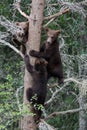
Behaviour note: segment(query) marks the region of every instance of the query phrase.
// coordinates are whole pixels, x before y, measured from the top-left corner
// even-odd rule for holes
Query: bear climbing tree
[[[47,60],[48,61],[47,70],[47,79],[49,79],[51,77],[57,77],[58,79],[59,84],[63,83],[64,82],[63,79],[64,81],[63,71],[61,58],[59,50],[59,44],[58,39],[57,39],[60,32],[60,30],[52,30],[48,28],[46,29],[47,33],[47,39],[44,43],[40,49],[40,52],[34,51],[36,50],[31,50],[30,53],[30,55],[38,58],[43,58]]]
[[[26,67],[29,73],[31,74],[32,78],[33,82],[32,80],[33,83],[30,89],[29,87],[26,92],[26,95],[28,100],[31,104],[32,106],[33,104],[34,112],[36,115],[34,116],[35,122],[39,122],[37,121],[39,120],[41,116],[42,110],[38,108],[40,105],[43,107],[45,102],[47,91],[47,61],[46,61],[43,59],[37,59],[36,58],[35,63],[33,67],[30,63],[30,60],[28,55],[25,55],[25,61]]]
[[[20,0],[16,0],[16,3],[14,4],[16,8],[22,16],[23,16],[29,21],[25,22],[16,22],[15,24],[23,30],[23,34],[20,34],[20,32],[15,32],[17,33],[13,36],[13,40],[20,48],[22,45],[22,53],[19,51],[15,49],[14,50],[24,58],[24,55],[27,54],[28,61],[29,63],[26,62],[26,60],[25,60],[26,66],[25,70],[24,83],[24,97],[23,101],[25,106],[26,106],[29,104],[31,105],[29,107],[31,112],[35,112],[32,110],[34,110],[33,105],[30,104],[32,103],[29,103],[31,98],[30,99],[29,97],[30,95],[27,90],[32,90],[32,94],[31,97],[32,97],[35,92],[37,93],[37,97],[39,98],[39,96],[37,92],[33,86],[34,80],[34,78],[31,73],[29,66],[35,67],[35,69],[37,65],[35,63],[36,60],[35,60],[37,56],[32,54],[31,55],[33,56],[30,56],[29,54],[30,50],[34,50],[39,52],[41,36],[41,30],[55,19],[56,17],[68,12],[70,10],[68,9],[63,10],[55,15],[54,15],[50,17],[45,17],[44,19],[43,12],[44,12],[45,0],[32,0],[31,7],[31,11],[29,16],[23,12],[20,8]],[[47,66],[47,67],[48,68],[47,71],[49,75],[47,75],[47,79],[48,79],[52,76],[54,76],[58,77],[58,79],[59,83],[63,83],[63,78],[62,65],[60,55],[58,51],[58,56],[59,57],[56,57],[57,54],[55,54],[56,59],[57,58],[59,58],[57,61],[57,67],[56,66],[56,62],[55,64],[53,57],[52,60],[52,65],[51,63],[50,65],[51,61],[48,60],[49,56],[51,57],[49,49],[49,43],[54,43],[54,41],[53,42],[49,42],[50,37],[48,36],[47,42],[45,43],[48,43],[43,45],[46,45],[44,48],[45,51],[47,47],[48,48],[47,52],[48,58],[44,58],[43,56],[40,56],[49,62]],[[21,130],[36,130],[37,126],[34,117],[31,115],[24,115],[24,116],[21,121]],[[51,36],[51,40],[55,40],[55,41],[58,39],[56,39],[60,31],[53,31],[48,29],[47,33],[48,34],[49,34],[48,32],[55,32],[55,34],[53,38]],[[46,85],[47,81],[45,81],[46,76],[45,78],[44,76],[44,91],[46,92]],[[43,24],[42,26],[43,20],[49,20],[48,23],[43,26]],[[55,67],[54,68],[52,71],[54,72],[50,72],[51,68],[49,66],[53,65],[54,63]],[[60,70],[57,70],[57,74],[53,71],[55,71],[54,69],[56,68],[58,67],[59,67],[61,72],[58,71]],[[46,97],[46,93],[45,93],[44,98],[43,97],[44,101],[40,103],[43,105]],[[59,49],[59,48],[60,47],[55,45],[56,50]],[[42,83],[42,80],[40,85],[39,83],[38,86],[39,88]],[[52,55],[54,50],[54,49],[50,48],[52,49]],[[38,61],[41,63],[42,61],[43,60]],[[40,80],[41,78],[42,77],[38,78]],[[26,95],[26,91],[27,93],[27,98]],[[42,50],[43,46],[40,50]],[[35,74],[36,76],[36,72],[35,70]],[[36,112],[36,116],[38,115]],[[53,20],[50,20],[51,18]],[[12,45],[11,48],[13,48]],[[59,64],[58,62],[59,60]],[[45,72],[44,74],[46,74]],[[33,103],[35,103],[34,101]],[[29,58],[28,56],[29,55]],[[62,76],[59,76],[60,75]]]
[[[58,7],[60,3],[60,12],[53,15],[44,17],[43,14],[44,9],[44,4],[45,0],[32,0],[32,4],[28,5],[31,9],[30,15],[29,16],[22,12],[20,8],[20,1],[22,0],[15,0],[13,1],[17,3],[16,8],[27,20],[27,22],[22,21],[23,19],[20,20],[23,22],[16,22],[14,25],[15,27],[15,24],[23,30],[23,33],[20,34],[21,31],[16,31],[18,32],[14,33],[16,29],[15,30],[13,26],[13,21],[12,23],[8,20],[1,16],[0,19],[0,24],[5,26],[8,32],[7,34],[3,32],[0,36],[0,42],[8,46],[16,52],[18,53],[23,59],[25,55],[25,61],[26,67],[25,71],[24,84],[24,99],[23,101],[25,106],[30,105],[30,109],[32,113],[33,111],[33,104],[37,103],[43,105],[46,97],[46,86],[47,82],[46,79],[48,80],[51,77],[57,77],[58,79],[58,83],[63,83],[63,77],[64,79],[60,54],[59,51],[59,45],[57,41],[57,37],[61,31],[57,30],[52,30],[47,28],[47,40],[39,50],[40,45],[41,31],[41,30],[54,20],[60,15],[65,13],[69,11],[69,9],[65,9],[66,6],[67,7],[69,7],[71,10],[83,13],[82,2],[76,3],[78,2],[72,2],[73,4],[69,2],[57,1],[57,3]],[[83,95],[86,95],[84,94],[82,89],[86,88],[85,84],[87,83],[82,79],[81,79],[83,72],[80,71],[80,74],[77,81],[77,79],[72,80],[72,78],[67,80],[70,81],[74,81],[74,83],[79,84],[80,87],[79,87],[81,91],[80,95],[82,96],[81,102],[79,102],[80,106],[79,110],[74,110],[74,112],[77,112],[81,110],[82,112],[80,116],[81,118],[81,122],[80,126],[82,130],[86,130],[87,128],[83,128],[83,126],[87,126],[87,122],[84,117],[85,117],[85,112],[83,112],[83,111],[85,107],[83,107],[85,103],[83,99]],[[21,130],[36,130],[36,123],[33,117],[35,117],[24,113],[24,116],[21,121]],[[10,31],[13,36],[13,40],[16,45],[18,49],[17,48],[8,42],[8,35]],[[46,119],[61,113],[68,113],[71,111],[67,111],[65,112],[59,112],[55,113],[55,112],[44,119]],[[36,94],[37,94],[37,100],[32,100],[32,103],[31,101],[32,97]],[[43,58],[48,61],[48,63],[47,68],[44,60],[39,58]],[[51,99],[50,97],[50,101],[47,102],[51,102],[55,96],[54,91]],[[43,91],[39,93],[36,88],[38,88],[39,91],[41,87],[43,87]],[[52,5],[48,2],[50,0],[47,0],[47,4],[45,7],[48,6]],[[23,51],[22,52],[18,50],[22,46]],[[34,108],[34,109],[36,114],[40,112]],[[41,74],[43,69],[44,71],[43,75],[39,75]],[[7,39],[7,42],[3,40],[3,39]],[[10,25],[13,28],[9,29]],[[46,73],[48,73],[46,78],[45,76]],[[85,121],[84,125],[81,123]],[[76,8],[71,8],[74,6]],[[42,99],[42,94],[44,96]],[[54,6],[54,3],[51,4]],[[6,19],[7,25],[5,22]],[[44,70],[47,69],[47,72]],[[61,8],[62,6],[65,8]],[[3,28],[0,30],[4,30]],[[84,63],[80,63],[80,65],[82,64]],[[72,19],[70,18],[71,19],[66,19],[68,20]],[[42,21],[47,20],[44,22]],[[79,57],[82,56],[81,54]],[[63,87],[59,88],[62,89]],[[65,5],[67,5],[68,2],[68,6]],[[60,22],[56,23],[59,24],[59,23]],[[45,94],[42,93],[45,92]],[[74,39],[77,40],[79,39]],[[40,59],[35,59],[38,58]],[[84,65],[82,68],[83,69]],[[36,81],[34,80],[37,79]],[[43,80],[43,85],[42,83]]]
[[[23,33],[20,33],[20,31],[15,31],[17,32],[13,35],[12,39],[13,43],[19,47],[21,52],[24,54],[26,53],[26,43],[28,40],[28,31],[29,25],[29,21],[25,22],[16,22],[15,25],[19,27],[21,30],[22,28]]]

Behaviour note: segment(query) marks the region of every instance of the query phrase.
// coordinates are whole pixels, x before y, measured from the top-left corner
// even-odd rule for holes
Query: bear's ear
[[[56,32],[54,32],[58,35],[61,31],[60,30],[56,30]]]

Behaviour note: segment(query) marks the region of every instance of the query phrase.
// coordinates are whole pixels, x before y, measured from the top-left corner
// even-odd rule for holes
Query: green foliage
[[[24,69],[23,65],[24,63],[23,62],[18,55],[9,48],[5,46],[3,46],[0,42],[0,130],[17,130],[19,121],[22,116],[27,113],[27,115],[33,115],[29,110],[29,106],[24,106],[23,103],[23,73]],[[61,34],[59,38],[60,42],[61,41],[61,37],[63,38],[64,42],[65,45],[63,49],[61,49],[61,56],[63,56],[64,55],[68,57],[63,58],[64,75],[66,79],[68,76],[69,71],[70,71],[70,75],[69,76],[77,78],[82,78],[81,76],[84,78],[87,78],[87,75],[83,75],[79,75],[79,68],[80,68],[78,60],[82,60],[80,58],[81,55],[87,55],[87,39],[83,37],[87,36],[87,23],[83,17],[77,13],[72,12],[70,11],[69,13],[62,15],[59,17],[53,22],[47,26],[53,29],[59,29],[61,30]],[[55,111],[65,111],[70,109],[74,109],[79,107],[78,101],[79,91],[76,85],[72,83],[69,83],[65,89],[56,95],[56,97],[54,101],[46,107],[46,112],[48,115]],[[77,130],[79,125],[78,122],[79,117],[78,113],[73,113],[75,114],[58,115],[57,117],[49,119],[48,122],[56,128],[60,130]],[[8,19],[12,21],[25,21],[25,18],[19,14],[19,12],[13,10],[13,0],[1,0],[0,3],[0,15],[3,15]],[[31,3],[31,0],[22,0],[22,10],[26,12],[29,15],[30,11],[27,6]],[[48,95],[47,99],[49,99],[52,95],[52,91],[53,93],[56,89],[57,88],[52,88],[50,92],[48,88]],[[50,12],[52,14],[59,11],[60,10],[60,6],[56,6],[55,8],[54,6],[52,12]],[[42,33],[42,43],[46,38],[46,34],[43,30]],[[56,81],[57,83],[56,79],[54,79],[49,81],[50,85],[54,84]],[[44,14],[46,17],[49,13],[47,9],[45,8]],[[37,106],[37,103],[35,107],[38,107],[38,109],[43,110],[43,106],[41,105]],[[50,2],[46,1],[51,4],[57,2],[57,0],[51,0]],[[1,32],[6,31],[6,29],[2,27],[0,27]],[[85,62],[83,58],[82,66],[83,64],[83,68],[86,60],[87,62],[87,56],[85,59]],[[17,94],[17,90],[19,90],[18,95]],[[51,8],[48,8],[49,12]],[[87,12],[87,8],[85,7],[85,8]],[[44,24],[47,22],[46,20]],[[19,105],[18,103],[19,100]],[[83,70],[82,73],[83,74]]]

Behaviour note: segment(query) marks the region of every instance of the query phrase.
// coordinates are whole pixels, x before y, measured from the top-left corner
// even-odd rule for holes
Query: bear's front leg
[[[43,52],[39,52],[34,50],[30,50],[29,54],[31,54],[29,55],[35,57],[40,58],[45,58],[45,56]]]

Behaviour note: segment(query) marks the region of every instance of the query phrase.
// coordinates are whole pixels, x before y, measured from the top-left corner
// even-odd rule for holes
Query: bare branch
[[[44,28],[50,24],[52,22],[59,16],[61,16],[61,15],[66,13],[69,12],[69,9],[65,9],[62,13],[60,10],[60,12],[50,16],[43,18],[46,19],[51,19],[42,27]]]
[[[24,58],[24,56],[19,50],[9,43],[1,39],[0,38],[0,42],[6,45],[7,46],[8,46],[12,49],[23,58]]]
[[[15,25],[16,24],[11,22],[3,16],[0,16],[0,25],[4,26],[7,30],[9,32],[13,35],[17,33],[15,32],[19,32],[23,34],[23,29]]]
[[[43,120],[41,118],[39,125],[39,130],[57,130],[55,128],[47,123]]]
[[[0,39],[4,39],[8,37],[9,35],[9,33],[4,32],[0,32]]]
[[[17,103],[20,113],[22,109],[21,108],[19,98],[18,94],[21,88],[22,90],[23,86],[21,86],[21,87],[17,89],[16,94]]]
[[[61,89],[56,89],[56,90],[51,97],[45,104],[45,105],[49,104],[54,100],[56,95],[66,87],[66,85],[60,88]]]
[[[69,79],[65,79],[64,82],[73,82],[77,84],[81,85],[83,84],[76,79],[72,78],[67,78]]]
[[[70,9],[65,9],[53,15],[46,17],[44,17],[44,20],[46,20],[50,19],[55,18],[64,14],[70,11],[68,10]]]
[[[86,0],[79,2],[79,4],[86,5],[87,5],[87,0]]]
[[[46,23],[43,27],[44,28],[48,26],[49,24],[55,20],[55,18],[52,18],[51,20]]]
[[[87,109],[87,104],[83,106],[85,107],[84,108],[80,108],[69,110],[58,112],[53,112],[52,114],[48,115],[49,116],[44,119],[46,120],[50,118],[54,117],[58,115],[62,115],[69,114],[70,112],[70,114],[74,113],[85,110]]]
[[[53,103],[53,101],[58,93],[62,91],[67,85],[67,83],[72,82],[76,83],[77,84],[82,85],[82,83],[77,80],[73,78],[69,78],[64,80],[64,84],[62,88],[61,86],[58,90],[57,88],[56,91],[52,94],[51,98],[44,104],[46,105],[50,104],[52,101]],[[54,85],[50,86],[51,87],[58,86],[58,84],[52,84]]]
[[[14,3],[15,10],[16,9],[17,9],[21,15],[25,17],[25,18],[29,20],[29,16],[24,12],[21,10],[20,6],[20,2],[18,2]]]
[[[46,5],[49,6],[58,6],[61,2],[61,4],[65,2],[61,1],[60,2],[51,4]],[[77,3],[79,4],[86,5],[87,3],[87,1],[85,0]],[[76,2],[75,1],[75,3],[76,3]]]
[[[62,9],[67,8],[69,8],[71,11],[79,13],[81,16],[81,14],[85,17],[86,17],[86,13],[84,8],[82,7],[82,3],[80,2],[76,2],[62,1],[58,0],[58,4],[60,5]],[[85,2],[86,4],[86,1]],[[83,3],[84,3],[84,2],[83,1]]]

